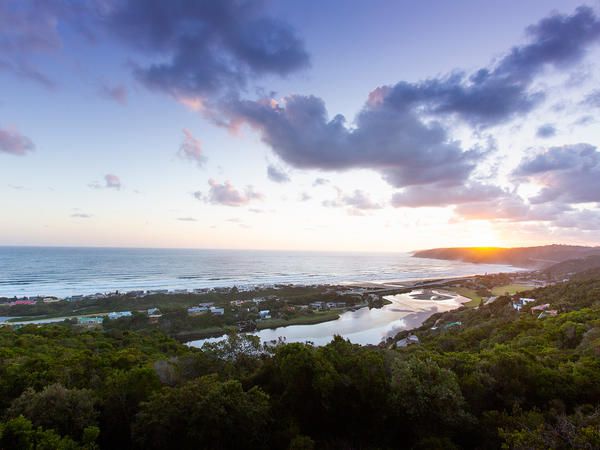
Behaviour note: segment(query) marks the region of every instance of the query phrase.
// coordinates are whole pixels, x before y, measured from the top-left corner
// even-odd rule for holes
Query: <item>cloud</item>
[[[585,143],[549,148],[535,155],[523,158],[523,159],[513,173],[517,180],[534,182],[542,187],[540,193],[529,200],[533,203],[560,202],[567,203],[600,202],[600,153],[595,146]]]
[[[543,125],[537,128],[536,135],[539,138],[547,138],[552,137],[556,135],[556,129],[554,125],[549,123]]]
[[[351,194],[343,197],[343,202],[347,205],[359,210],[369,210],[380,209],[384,206],[372,200],[369,195],[362,191],[357,189]]]
[[[569,205],[561,203],[535,204],[528,203],[521,197],[513,193],[506,192],[504,196],[498,198],[492,201],[481,201],[459,204],[455,207],[454,212],[463,219],[514,222],[549,222],[554,225],[572,209]]]
[[[276,183],[286,183],[291,181],[289,176],[284,170],[273,165],[269,163],[267,170],[267,175],[270,180]]]
[[[74,218],[87,219],[92,218],[93,216],[89,214],[83,213],[72,213],[70,217]]]
[[[301,202],[305,202],[312,199],[312,198],[308,193],[304,192],[302,192],[299,199]]]
[[[600,108],[600,88],[599,90],[595,90],[587,95],[583,101],[582,102],[583,105],[596,108]]]
[[[28,63],[24,61],[12,61],[0,60],[0,71],[9,73],[18,78],[33,81],[50,90],[57,88],[57,83]]]
[[[567,213],[558,218],[555,223],[556,226],[564,228],[574,228],[580,230],[600,230],[600,211],[596,210],[595,211],[589,210],[575,210]]]
[[[108,174],[104,176],[105,182],[105,187],[119,190],[121,187],[121,182],[119,177],[113,174]]]
[[[546,97],[543,91],[530,89],[536,77],[548,67],[560,70],[572,66],[582,60],[590,46],[600,40],[600,23],[592,8],[581,6],[571,15],[553,14],[526,28],[529,43],[515,47],[493,64],[468,74],[462,71],[455,71],[443,77],[429,79],[419,83],[401,82],[392,87],[384,87],[389,102],[405,108],[408,104],[423,109],[432,114],[439,115],[453,114],[471,124],[477,126],[487,126],[506,121],[515,115],[529,112]]]
[[[454,205],[460,204],[495,200],[508,194],[500,187],[493,185],[488,185],[476,182],[473,182],[466,185],[454,187],[450,189],[443,185],[411,186],[407,187],[400,192],[393,194],[391,202],[392,206],[397,207],[428,207]]]
[[[206,159],[204,155],[200,139],[195,138],[189,130],[184,128],[183,130],[184,136],[184,140],[180,146],[178,154],[180,158],[196,162],[200,167],[205,163]]]
[[[15,155],[22,156],[34,150],[35,146],[29,138],[12,129],[4,129],[0,128],[0,152]]]
[[[322,201],[322,206],[329,208],[349,207],[348,212],[353,215],[362,215],[360,212],[368,210],[374,210],[383,208],[383,205],[372,200],[370,196],[362,190],[356,189],[350,194],[345,194],[338,188],[336,188],[337,196],[335,199]]]
[[[252,186],[248,186],[243,192],[237,190],[228,180],[221,184],[211,178],[208,182],[210,188],[207,196],[204,195],[199,191],[193,194],[198,200],[202,200],[214,204],[235,207],[244,206],[255,200],[261,200],[265,197],[262,194],[255,191]]]
[[[197,222],[197,219],[196,219],[192,217],[181,217],[177,218],[178,221],[189,222]]]
[[[266,15],[262,1],[256,0],[239,1],[235,0],[223,0],[215,2],[176,0],[166,2],[159,0],[130,0],[111,4],[105,18],[111,32],[128,45],[143,52],[151,63],[137,65],[134,72],[137,79],[150,88],[168,93],[177,98],[196,98],[215,97],[245,89],[251,79],[266,75],[285,76],[309,65],[309,58],[302,42],[289,25]]]
[[[30,63],[31,55],[56,52],[61,49],[63,45],[59,30],[68,24],[70,29],[89,39],[92,37],[88,25],[94,16],[95,2],[68,2],[60,0],[5,0],[0,3],[0,66],[0,70],[8,71],[19,78],[33,81],[49,89],[56,88],[56,83]]]
[[[274,104],[269,101],[235,101],[227,106],[233,122],[245,122],[260,132],[262,140],[271,147],[280,158],[293,167],[304,169],[316,169],[337,171],[360,168],[368,168],[378,171],[391,184],[397,187],[436,182],[443,182],[448,185],[456,185],[462,183],[474,169],[477,162],[485,156],[485,151],[476,147],[463,151],[459,142],[452,140],[443,126],[436,122],[424,123],[410,110],[403,111],[386,103],[367,103],[356,119],[354,128],[347,128],[344,116],[338,115],[329,120],[323,101],[317,97],[296,95],[285,98],[281,104]]]
[[[126,105],[127,103],[128,92],[126,87],[122,85],[116,85],[112,86],[107,84],[102,84],[99,89],[100,95],[106,98],[114,101],[122,105]]]
[[[329,183],[330,181],[327,179],[319,177],[320,178],[316,178],[313,183],[313,187],[315,187],[325,185]]]
[[[370,169],[378,172],[391,185],[398,188],[419,185],[433,185],[440,187],[466,186],[478,166],[495,147],[491,142],[466,147],[451,135],[448,125],[452,119],[459,119],[477,129],[498,124],[530,111],[544,99],[545,94],[534,82],[548,68],[562,70],[580,62],[591,46],[600,40],[600,22],[591,8],[581,6],[571,15],[553,14],[527,28],[527,42],[514,47],[494,62],[471,73],[457,70],[445,75],[414,83],[402,81],[390,86],[381,86],[371,92],[362,109],[350,124],[343,115],[329,116],[324,101],[316,96],[290,95],[279,101],[269,98],[253,101],[234,98],[219,104],[220,112],[213,112],[214,121],[234,129],[245,123],[255,129],[263,140],[283,161],[295,168],[335,171],[355,169]]]

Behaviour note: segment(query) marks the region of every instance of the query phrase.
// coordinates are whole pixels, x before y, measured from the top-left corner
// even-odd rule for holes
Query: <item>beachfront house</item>
[[[132,312],[130,311],[121,311],[117,312],[110,312],[108,315],[109,319],[112,320],[119,319],[119,318],[132,316]]]
[[[309,304],[310,308],[314,310],[322,310],[324,307],[324,302],[313,302]]]
[[[36,303],[36,301],[32,300],[16,300],[14,301],[9,303],[9,306],[24,305],[35,305]]]

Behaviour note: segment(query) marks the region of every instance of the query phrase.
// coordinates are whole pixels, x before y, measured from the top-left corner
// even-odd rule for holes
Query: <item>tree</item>
[[[147,402],[143,403],[133,428],[133,438],[138,446],[145,449],[155,449],[238,448],[262,448],[267,438],[267,427],[269,419],[269,398],[265,393],[255,387],[247,391],[243,390],[240,382],[233,380],[221,382],[214,376],[206,376],[177,387],[165,387]]]
[[[22,415],[31,421],[33,425],[47,429],[52,429],[61,435],[68,435],[77,440],[81,439],[85,428],[96,424],[96,412],[94,408],[94,401],[92,391],[83,389],[68,389],[59,384],[51,384],[38,393],[30,388],[13,401],[7,412],[8,417],[15,418]]]

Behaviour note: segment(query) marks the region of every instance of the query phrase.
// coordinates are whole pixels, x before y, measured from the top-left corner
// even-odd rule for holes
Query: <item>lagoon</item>
[[[456,294],[437,290],[431,291],[416,290],[407,293],[383,297],[391,302],[380,308],[361,308],[355,311],[348,311],[342,314],[335,320],[312,325],[295,325],[262,330],[252,334],[258,336],[263,343],[281,340],[287,343],[298,342],[311,342],[316,345],[324,345],[330,342],[336,334],[354,343],[364,345],[376,345],[401,331],[418,327],[428,318],[435,313],[449,311],[458,308],[471,300]],[[224,338],[218,337],[192,341],[187,344],[198,348],[208,342],[216,342]]]

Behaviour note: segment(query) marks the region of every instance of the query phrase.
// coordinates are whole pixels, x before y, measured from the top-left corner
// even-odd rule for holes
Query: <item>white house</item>
[[[132,316],[132,315],[131,311],[122,311],[118,312],[110,312],[108,315],[109,319],[114,320],[123,317],[127,317]]]

